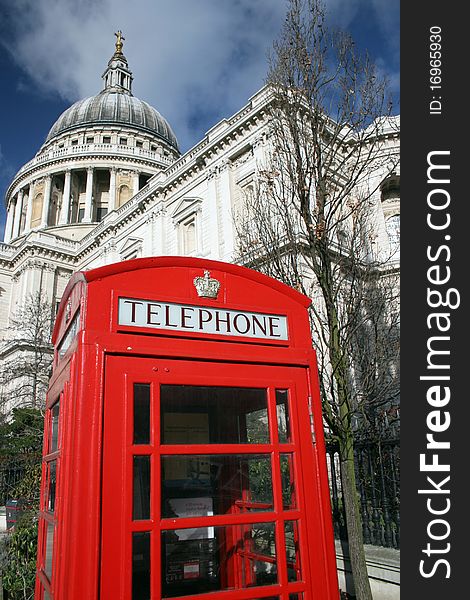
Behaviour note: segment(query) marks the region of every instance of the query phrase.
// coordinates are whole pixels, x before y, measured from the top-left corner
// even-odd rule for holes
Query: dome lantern
[[[126,57],[122,53],[123,42],[125,39],[122,35],[122,31],[118,30],[115,34],[117,38],[115,45],[115,52],[109,61],[106,69],[102,76],[104,83],[104,91],[110,91],[132,95],[132,73],[129,69]]]

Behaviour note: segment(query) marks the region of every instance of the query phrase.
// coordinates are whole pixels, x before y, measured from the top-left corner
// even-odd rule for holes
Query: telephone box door
[[[316,586],[326,577],[314,575],[325,568],[314,542],[321,534],[321,518],[314,477],[317,471],[308,402],[307,369],[302,368],[111,356],[107,358],[105,370],[102,531],[101,598],[144,600],[198,595],[216,597],[218,592],[231,590],[230,598],[304,600],[329,596]]]

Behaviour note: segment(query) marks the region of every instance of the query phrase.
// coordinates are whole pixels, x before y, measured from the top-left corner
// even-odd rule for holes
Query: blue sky
[[[114,49],[114,32],[121,28],[125,36],[124,51],[134,76],[133,93],[151,104],[168,120],[176,134],[183,152],[196,144],[215,123],[237,111],[263,84],[267,68],[267,54],[282,25],[286,6],[285,0],[128,0],[0,0],[0,197],[0,239],[2,239],[5,219],[4,196],[6,189],[17,170],[35,155],[58,116],[76,100],[98,93],[102,87],[101,75]],[[352,33],[358,46],[369,51],[382,71],[388,75],[392,89],[398,97],[399,85],[399,0],[326,0],[330,23]]]

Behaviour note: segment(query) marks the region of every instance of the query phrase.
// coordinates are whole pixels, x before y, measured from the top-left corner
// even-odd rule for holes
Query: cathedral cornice
[[[57,266],[67,267],[67,265],[74,266],[77,261],[76,257],[78,243],[62,238],[57,245],[58,238],[55,236],[51,236],[51,244],[33,238],[37,232],[33,232],[27,236],[21,246],[15,247],[9,246],[14,249],[8,252],[9,256],[0,250],[0,265],[9,270],[16,272],[18,265],[31,258],[38,259],[50,260],[63,263]],[[52,237],[56,241],[52,246]],[[60,246],[60,241],[65,242]]]

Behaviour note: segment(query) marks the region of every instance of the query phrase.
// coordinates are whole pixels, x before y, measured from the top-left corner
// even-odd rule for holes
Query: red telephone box
[[[73,275],[60,305],[53,335],[55,347],[54,367],[47,398],[36,591],[35,600],[159,600],[163,598],[253,600],[338,600],[338,589],[317,373],[307,311],[309,299],[281,283],[246,268],[220,262],[178,257],[136,259]]]

